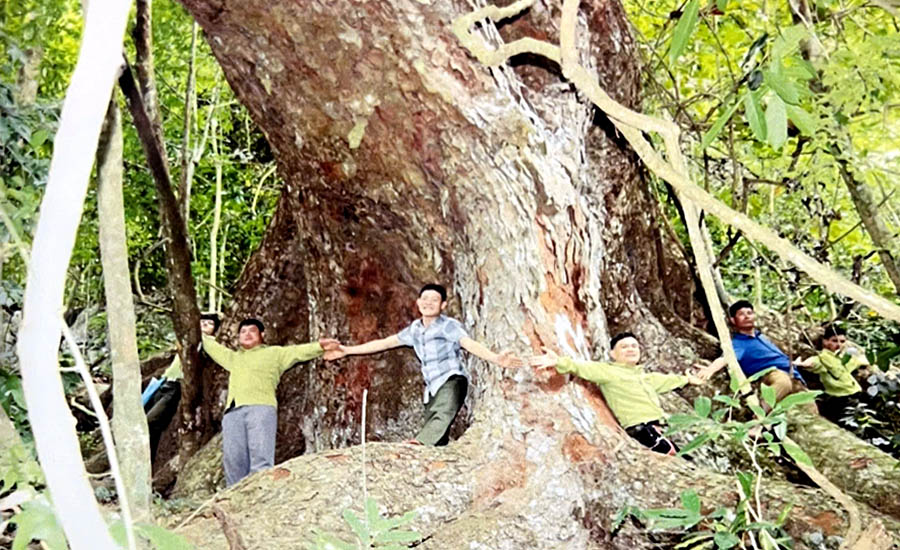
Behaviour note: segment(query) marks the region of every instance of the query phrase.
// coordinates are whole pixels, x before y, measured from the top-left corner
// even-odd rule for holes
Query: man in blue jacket
[[[737,359],[744,374],[748,377],[767,369],[773,369],[761,378],[761,382],[772,387],[776,393],[777,402],[790,394],[808,390],[805,382],[797,369],[795,369],[790,358],[755,327],[755,315],[753,306],[748,300],[739,300],[730,306],[729,311],[730,321],[733,327],[732,342]],[[699,373],[699,378],[708,379],[725,366],[726,362],[725,357],[719,357]]]

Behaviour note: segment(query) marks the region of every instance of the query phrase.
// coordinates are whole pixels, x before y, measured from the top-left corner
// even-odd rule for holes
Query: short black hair
[[[824,330],[823,339],[830,339],[836,336],[842,335],[846,335],[846,330],[839,326],[831,324],[828,324]]]
[[[626,338],[633,338],[637,341],[637,337],[633,333],[625,331],[627,332],[622,332],[617,334],[611,338],[610,343],[610,349],[615,348],[616,344],[620,341]]]
[[[209,320],[213,321],[214,325],[214,333],[217,332],[221,325],[221,321],[219,315],[213,312],[204,313],[199,316],[201,321],[205,320]]]
[[[735,302],[729,307],[729,317],[734,317],[740,309],[747,308],[754,309],[753,305],[750,301],[742,299]]]
[[[239,323],[238,330],[239,330],[245,326],[256,326],[261,334],[266,330],[262,322],[255,318],[245,318]]]
[[[447,291],[445,287],[441,285],[434,283],[430,283],[424,285],[420,290],[419,294],[420,298],[425,291],[431,290],[439,293],[441,297],[441,301],[443,302],[447,300]]]

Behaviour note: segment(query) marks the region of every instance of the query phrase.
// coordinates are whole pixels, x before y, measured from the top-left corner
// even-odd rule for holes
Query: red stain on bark
[[[291,476],[291,471],[285,468],[277,467],[270,470],[270,474],[273,479],[277,481],[285,479]]]
[[[606,425],[615,428],[619,428],[619,423],[609,408],[599,388],[595,384],[582,380],[577,381],[584,389],[584,393],[588,403],[597,414],[600,421]]]
[[[843,534],[844,525],[844,521],[836,512],[828,510],[814,516],[807,518],[808,522],[822,529],[823,533],[827,536],[839,534]]]
[[[473,509],[483,508],[507,490],[524,487],[527,476],[528,466],[522,445],[518,443],[510,441],[509,448],[513,450],[505,459],[492,462],[488,465],[479,469],[476,474],[476,483],[473,498]]]
[[[607,462],[604,454],[596,447],[589,442],[581,435],[576,433],[567,435],[563,442],[562,449],[565,456],[571,461],[577,463],[589,461],[590,462]]]

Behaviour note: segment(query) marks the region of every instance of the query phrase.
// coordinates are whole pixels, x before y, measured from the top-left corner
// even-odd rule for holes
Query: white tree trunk
[[[123,150],[121,116],[114,98],[110,103],[104,132],[98,152],[98,202],[99,236],[106,302],[107,319],[113,378],[113,400],[116,411],[111,422],[126,488],[134,519],[140,522],[150,520],[151,471],[148,428],[141,400],[141,375],[135,328],[135,314],[129,275],[122,185],[123,163]]]
[[[38,455],[62,525],[73,550],[113,550],[118,548],[109,535],[87,479],[72,416],[66,403],[57,358],[61,330],[60,319],[66,273],[80,219],[99,134],[113,86],[122,62],[122,39],[131,2],[118,0],[92,0],[88,8],[79,58],[63,106],[47,183],[34,240],[25,293],[23,321],[19,335],[18,350],[22,370],[23,386]]]

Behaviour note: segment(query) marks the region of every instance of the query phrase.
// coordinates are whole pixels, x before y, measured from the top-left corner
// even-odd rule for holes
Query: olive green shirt
[[[641,365],[579,361],[563,357],[558,360],[556,367],[557,371],[563,374],[571,373],[598,385],[610,409],[624,428],[647,422],[662,420],[666,416],[660,405],[659,394],[681,387],[688,383],[687,376],[649,372],[645,372]]]
[[[838,397],[852,395],[861,391],[861,387],[852,374],[857,369],[864,364],[852,355],[837,356],[834,352],[827,350],[822,350],[807,369],[818,375],[827,395]],[[844,356],[850,357],[845,364],[842,360]]]
[[[164,371],[163,376],[166,379],[172,381],[180,381],[183,377],[183,371],[180,356],[176,353],[175,357],[168,368]]]
[[[282,374],[297,363],[320,357],[324,351],[318,342],[287,346],[273,346],[259,345],[251,349],[232,350],[216,342],[214,338],[204,335],[202,340],[203,348],[213,361],[229,372],[228,395],[225,408],[229,408],[233,402],[235,406],[254,405],[266,405],[277,406],[276,390]]]

